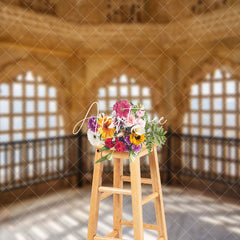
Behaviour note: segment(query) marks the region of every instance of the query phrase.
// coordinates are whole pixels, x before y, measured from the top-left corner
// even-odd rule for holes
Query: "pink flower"
[[[128,114],[129,114],[131,105],[129,103],[127,100],[121,100],[117,102],[116,102],[113,107],[113,109],[116,113],[116,115],[122,118],[122,117],[127,118]]]
[[[136,112],[136,113],[138,117],[143,117],[145,113],[145,111],[140,110]]]
[[[143,119],[139,118],[137,118],[135,122],[136,124],[141,126],[145,126],[145,121]]]
[[[128,127],[130,127],[135,124],[136,119],[134,115],[135,114],[129,114],[126,120],[125,125]]]

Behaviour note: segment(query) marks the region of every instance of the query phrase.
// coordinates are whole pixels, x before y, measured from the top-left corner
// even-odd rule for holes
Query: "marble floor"
[[[0,240],[86,240],[90,199],[90,186],[86,186],[82,188],[66,190],[37,199],[28,200],[17,204],[12,205],[6,209],[1,209],[2,219],[0,223]],[[230,202],[225,200],[219,199],[215,196],[207,196],[197,191],[173,187],[163,187],[163,192],[169,240],[240,240],[240,205],[238,200]],[[106,235],[112,231],[112,198],[110,197],[101,201],[98,229],[98,235]],[[150,202],[143,207],[144,222],[154,224],[155,222],[154,206],[153,202]],[[131,221],[131,198],[128,196],[124,197],[124,208],[123,219]],[[133,239],[133,231],[131,227],[123,227],[123,238],[129,240]],[[157,240],[157,235],[155,231],[147,230],[144,232],[146,240]],[[143,197],[151,193],[151,186],[143,185]]]

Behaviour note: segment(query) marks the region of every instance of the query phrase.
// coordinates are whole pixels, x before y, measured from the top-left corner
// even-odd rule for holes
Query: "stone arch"
[[[67,110],[68,106],[67,106],[69,94],[64,88],[64,79],[58,71],[48,63],[39,60],[35,58],[27,58],[23,59],[21,58],[4,64],[0,66],[0,83],[7,82],[12,79],[16,78],[17,75],[27,73],[25,72],[31,71],[35,74],[42,77],[45,84],[49,86],[49,85],[53,86],[57,89],[58,93],[58,106],[62,113],[65,123],[69,123],[69,115]],[[66,126],[66,131],[69,132],[70,128]]]
[[[209,58],[204,60],[196,66],[192,68],[185,78],[184,78],[180,88],[182,96],[180,97],[183,99],[177,110],[178,120],[177,126],[178,125],[177,129],[181,128],[183,120],[184,114],[188,111],[190,100],[190,96],[191,86],[198,83],[202,81],[206,75],[215,71],[216,69],[221,68],[222,70],[230,73],[237,78],[239,78],[240,76],[240,64],[236,62],[229,60],[223,59],[216,57],[213,58]],[[176,98],[175,101],[179,101]]]
[[[159,106],[161,105],[162,101],[161,96],[163,95],[162,88],[156,78],[152,76],[148,73],[142,69],[133,65],[130,65],[126,63],[122,64],[108,67],[108,68],[103,70],[94,78],[89,82],[88,86],[91,91],[92,94],[84,97],[86,98],[83,99],[87,99],[86,103],[93,102],[93,100],[96,100],[97,92],[100,86],[105,85],[106,85],[111,82],[113,78],[118,77],[119,77],[123,74],[126,74],[127,76],[135,78],[137,82],[141,85],[144,85],[150,87],[152,96],[152,100],[154,104],[153,108],[158,114],[159,112]]]
[[[27,72],[27,71],[31,71],[41,76],[46,81],[47,85],[48,83],[55,86],[55,87],[59,88],[63,82],[63,80],[60,74],[52,67],[47,63],[36,60],[37,59],[17,59],[13,61],[9,62],[5,64],[0,67],[0,76],[1,82],[6,82],[10,79],[16,78],[15,77],[19,74],[23,74]]]

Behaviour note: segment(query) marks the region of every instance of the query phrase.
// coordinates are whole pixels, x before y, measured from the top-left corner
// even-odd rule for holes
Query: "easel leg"
[[[134,240],[143,240],[144,238],[143,225],[142,203],[142,197],[141,182],[140,163],[140,159],[137,157],[133,163],[130,163],[131,184],[132,198],[132,202],[133,220],[134,236]]]
[[[167,240],[167,234],[165,216],[163,203],[162,192],[160,177],[159,166],[157,152],[157,150],[155,146],[152,152],[149,157],[149,162],[151,174],[152,182],[153,192],[158,192],[159,194],[159,196],[154,200],[155,206],[156,217],[157,223],[159,229],[158,234],[159,232],[159,238],[163,237],[164,240]]]
[[[100,197],[100,193],[98,189],[101,186],[102,182],[103,162],[101,162],[94,165],[93,179],[92,184],[91,200],[90,207],[89,220],[88,227],[88,231],[87,240],[93,240],[97,232],[97,227],[99,211]],[[101,158],[101,153],[100,153],[96,151],[95,154],[95,162],[99,159]]]
[[[121,225],[123,206],[123,195],[121,194],[114,194],[113,197],[113,230],[117,232],[116,238],[122,238],[122,225]],[[123,181],[120,179],[123,174],[123,161],[120,159],[114,159],[114,164],[113,183],[113,187],[116,188],[123,188]]]

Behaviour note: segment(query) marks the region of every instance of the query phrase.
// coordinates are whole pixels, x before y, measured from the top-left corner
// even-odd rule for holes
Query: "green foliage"
[[[95,164],[106,160],[111,160],[112,158],[113,152],[112,152],[108,154],[96,161]]]
[[[147,119],[146,123],[145,128],[146,146],[148,150],[149,153],[149,155],[153,147],[154,143],[157,143],[161,148],[166,141],[166,136],[167,131],[164,130],[162,126],[158,127],[157,124],[159,124],[155,121],[150,121],[150,123]]]
[[[134,162],[138,154],[138,153],[131,150],[130,152],[129,150],[129,158],[130,162]]]
[[[106,150],[110,150],[110,148],[109,148],[105,145],[98,151],[101,152]]]
[[[142,107],[140,103],[138,101],[138,104],[136,105],[131,102],[130,103],[130,104],[132,108],[131,107],[131,112],[135,114],[136,116],[137,111],[141,110]]]
[[[143,118],[145,121],[146,123],[148,120],[148,115],[146,111],[145,112]]]

